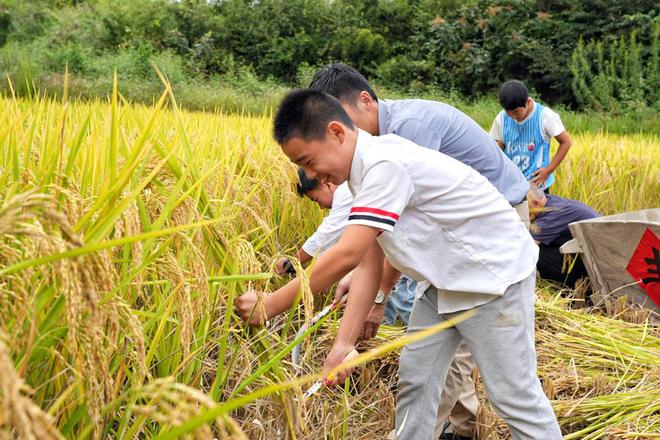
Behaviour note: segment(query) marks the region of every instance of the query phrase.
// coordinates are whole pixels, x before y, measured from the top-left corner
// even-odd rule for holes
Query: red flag
[[[647,228],[645,231],[626,268],[627,271],[638,284],[643,289],[656,305],[660,306],[660,240],[654,232]]]

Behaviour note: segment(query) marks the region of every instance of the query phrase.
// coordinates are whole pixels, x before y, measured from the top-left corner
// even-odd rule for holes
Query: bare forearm
[[[275,316],[291,308],[295,302],[297,296],[300,289],[300,283],[298,278],[295,278],[276,291],[266,296],[264,300],[264,304],[267,317],[266,319],[270,319]]]
[[[387,295],[391,292],[401,275],[399,271],[392,266],[387,259],[384,259],[381,282],[380,283],[379,290]]]
[[[374,244],[374,248],[369,251],[355,271],[351,283],[351,292],[355,293],[348,295],[348,302],[337,335],[336,343],[342,345],[353,345],[362,332],[364,322],[372,307],[379,285],[379,281],[382,277],[383,265],[383,259],[382,252],[377,244]]]
[[[564,131],[555,137],[559,144],[557,152],[553,157],[548,167],[549,171],[553,172],[565,158],[572,144],[572,141],[568,132]]]
[[[571,146],[570,142],[560,145],[557,152],[553,157],[548,167],[551,172],[555,171],[556,169],[565,158]]]
[[[299,258],[300,263],[304,265],[312,259],[312,258],[314,258],[301,248],[298,252],[297,254],[298,260]]]
[[[320,257],[314,265],[310,278],[310,289],[314,295],[326,290],[345,275],[356,266],[358,262],[353,255],[345,253],[341,249],[333,247],[326,253]],[[291,308],[294,304],[300,288],[300,281],[298,277],[266,297],[265,302],[266,315],[268,319],[285,311]]]

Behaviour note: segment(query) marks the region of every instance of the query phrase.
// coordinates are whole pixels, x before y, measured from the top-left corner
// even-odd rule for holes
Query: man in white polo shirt
[[[373,135],[396,134],[426,148],[443,153],[471,167],[488,179],[517,211],[524,224],[529,224],[528,206],[525,197],[529,188],[529,184],[520,170],[505,155],[486,131],[467,115],[445,103],[420,99],[388,100],[379,98],[365,77],[352,67],[342,63],[335,63],[320,69],[314,76],[308,87],[330,94],[338,99],[357,127]],[[475,384],[472,378],[473,361],[464,343],[458,350],[445,385],[438,410],[436,438],[458,440],[470,438],[476,426],[478,403]],[[374,304],[365,324],[365,338],[375,334],[381,321],[396,321],[397,316],[407,325],[411,311],[417,282],[403,275],[397,282],[391,266],[385,265],[380,290],[386,295],[391,292],[385,303]],[[341,284],[336,290],[338,297],[344,293]]]
[[[284,98],[275,117],[274,135],[286,155],[303,168],[309,177],[329,181],[337,185],[347,181],[355,199],[347,225],[339,241],[317,260],[308,282],[313,293],[322,292],[359,264],[360,269],[352,280],[354,292],[349,298],[334,344],[326,359],[325,372],[340,364],[352,350],[376,295],[385,255],[395,268],[419,281],[427,280],[432,286],[415,300],[408,331],[414,333],[451,317],[457,312],[472,309],[477,313],[453,328],[407,346],[401,354],[396,419],[398,438],[408,440],[431,440],[441,391],[453,355],[462,340],[466,342],[479,368],[492,405],[509,426],[514,439],[561,439],[558,422],[536,376],[536,357],[533,338],[535,270],[538,249],[514,210],[499,192],[482,176],[471,168],[443,154],[420,149],[410,142],[395,135],[375,137],[357,129],[337,100],[321,92],[307,89],[292,92]],[[294,303],[301,282],[297,279],[264,298],[263,308],[257,307],[253,294],[236,300],[237,311],[244,319],[262,309],[267,316],[257,316],[262,320],[285,311]],[[351,371],[341,371],[327,383],[342,382]]]

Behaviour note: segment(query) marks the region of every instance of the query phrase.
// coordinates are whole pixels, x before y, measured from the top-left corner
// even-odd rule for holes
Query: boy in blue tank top
[[[547,192],[554,181],[554,172],[559,165],[563,161],[571,146],[571,137],[564,127],[558,114],[549,108],[537,103],[529,97],[528,90],[522,82],[515,80],[511,80],[504,83],[500,89],[499,100],[504,110],[500,112],[493,122],[490,132],[507,156],[518,166],[529,181]],[[553,137],[558,141],[559,147],[554,157],[550,161],[550,141]]]

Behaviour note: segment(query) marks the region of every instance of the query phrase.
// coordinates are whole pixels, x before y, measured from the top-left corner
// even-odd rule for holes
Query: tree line
[[[18,82],[68,71],[83,78],[109,77],[116,68],[124,81],[137,81],[154,76],[152,64],[158,65],[173,82],[217,78],[236,79],[237,88],[252,81],[286,85],[304,85],[316,68],[336,60],[354,65],[375,82],[403,92],[437,91],[456,94],[469,99],[494,91],[505,79],[520,78],[547,103],[609,111],[623,111],[630,106],[658,107],[658,3],[652,0],[287,0],[31,0],[0,0],[0,69]]]

